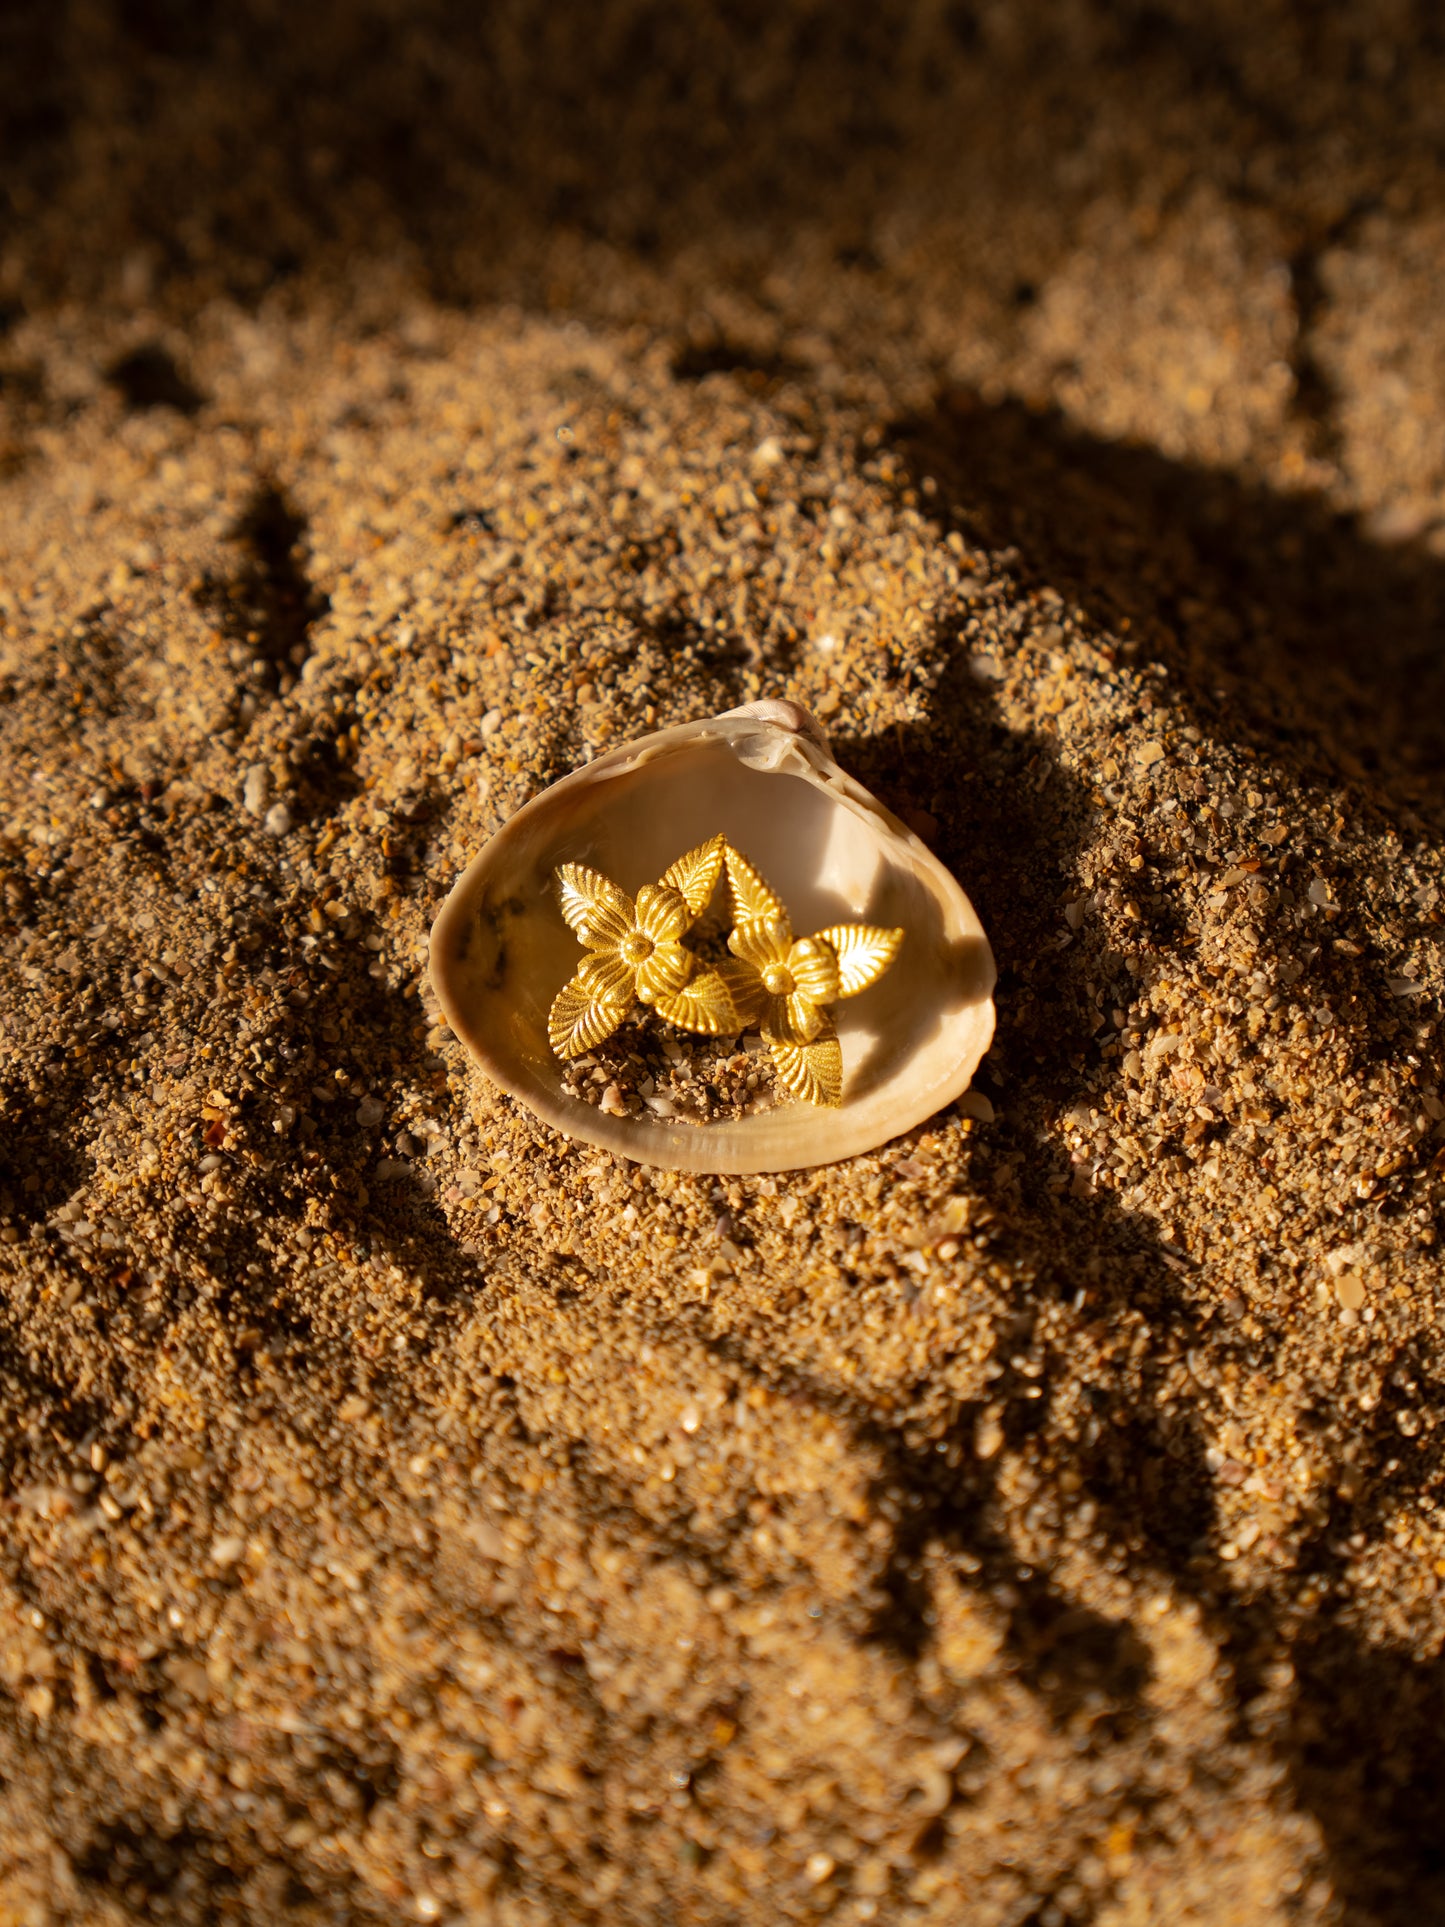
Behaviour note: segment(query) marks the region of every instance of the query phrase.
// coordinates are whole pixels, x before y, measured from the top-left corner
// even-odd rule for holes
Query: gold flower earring
[[[601,873],[580,864],[563,864],[557,871],[561,914],[589,953],[550,1006],[548,1039],[559,1058],[576,1058],[602,1042],[622,1024],[636,1001],[655,1005],[661,1012],[682,993],[697,969],[697,959],[679,940],[706,909],[724,862],[724,837],[719,835],[675,861],[657,884],[643,885],[634,900]]]
[[[658,1013],[683,1027],[718,1035],[758,1022],[780,1081],[793,1097],[819,1106],[838,1107],[842,1100],[842,1050],[826,1006],[862,991],[879,978],[896,957],[905,933],[899,928],[836,924],[810,937],[795,940],[785,906],[745,856],[727,844],[725,858],[734,907],[734,927],[727,942],[733,958],[694,977],[683,990],[657,998]]]

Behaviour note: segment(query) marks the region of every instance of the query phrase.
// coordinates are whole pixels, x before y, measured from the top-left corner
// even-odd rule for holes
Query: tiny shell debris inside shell
[[[541,793],[502,826],[460,878],[435,922],[431,942],[432,979],[451,1026],[488,1076],[559,1130],[646,1164],[719,1173],[754,1173],[806,1167],[865,1152],[923,1121],[965,1090],[992,1037],[994,965],[987,941],[965,892],[926,847],[835,763],[813,718],[791,703],[768,702],[660,732],[610,752]],[[764,870],[801,933],[848,920],[903,927],[907,934],[900,956],[878,983],[834,1009],[844,1056],[844,1099],[837,1111],[794,1105],[712,1123],[611,1115],[568,1094],[546,1030],[550,1003],[578,965],[579,945],[558,911],[554,872],[567,861],[598,869],[630,893],[663,873],[679,854],[720,832]]]

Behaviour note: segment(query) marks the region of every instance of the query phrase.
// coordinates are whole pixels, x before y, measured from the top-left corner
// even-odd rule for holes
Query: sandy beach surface
[[[1445,1919],[1445,1345],[1441,1345],[1445,934],[1445,48],[1426,8],[1210,4],[507,8],[93,0],[0,19],[0,1923],[876,1924],[880,1927],[1393,1927]],[[425,974],[428,927],[458,872],[508,814],[591,752],[767,694],[805,703],[847,767],[927,839],[973,896],[999,961],[998,1037],[969,1098],[868,1158],[774,1178],[675,1177],[566,1142],[480,1079],[442,1021]]]

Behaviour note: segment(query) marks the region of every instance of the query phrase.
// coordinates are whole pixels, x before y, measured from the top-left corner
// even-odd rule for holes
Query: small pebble
[[[1365,1303],[1366,1293],[1364,1281],[1357,1272],[1344,1272],[1334,1280],[1334,1289],[1337,1300],[1341,1307],[1347,1310],[1358,1311]]]
[[[245,771],[242,788],[242,804],[247,813],[255,818],[265,814],[269,790],[269,779],[266,767],[261,764],[253,764]]]

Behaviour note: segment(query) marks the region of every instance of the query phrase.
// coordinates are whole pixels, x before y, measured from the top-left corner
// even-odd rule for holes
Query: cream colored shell
[[[965,1091],[992,1038],[994,963],[983,929],[964,891],[923,843],[837,765],[816,722],[794,703],[764,702],[659,732],[609,752],[543,791],[505,823],[464,871],[435,920],[430,943],[431,979],[451,1027],[489,1078],[563,1133],[648,1165],[712,1173],[760,1173],[807,1167],[867,1152],[926,1119]],[[738,1119],[713,1123],[614,1116],[568,1095],[548,1040],[548,1007],[579,963],[579,945],[558,910],[554,871],[566,861],[597,868],[630,893],[662,874],[677,856],[720,832],[753,860],[784,901],[800,934],[852,919],[905,928],[906,938],[896,962],[868,991],[833,1007],[844,1056],[844,1097],[839,1110],[790,1103]]]

